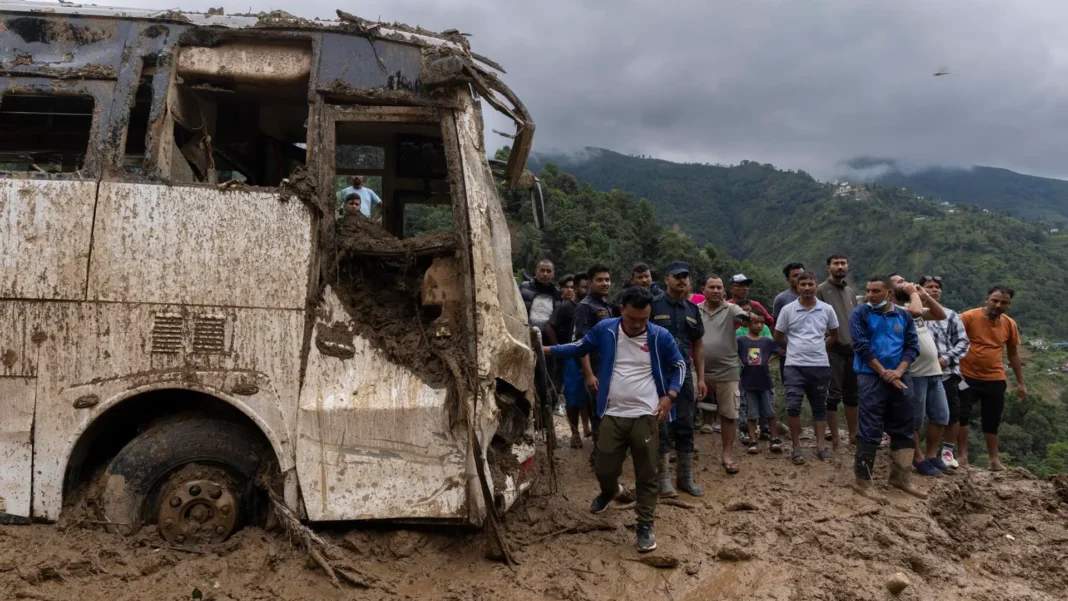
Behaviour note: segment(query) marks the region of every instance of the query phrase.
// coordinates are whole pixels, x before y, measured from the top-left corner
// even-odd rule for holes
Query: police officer
[[[674,421],[660,423],[659,442],[659,496],[675,498],[678,494],[672,486],[669,459],[671,442],[667,433],[670,427],[678,455],[676,483],[679,489],[693,496],[701,496],[705,493],[695,482],[693,478],[695,399],[692,365],[696,367],[697,389],[697,399],[705,396],[703,335],[704,329],[698,307],[687,299],[689,286],[690,266],[685,262],[673,262],[668,265],[665,279],[666,291],[655,297],[653,302],[651,320],[655,324],[669,331],[673,336],[686,363],[684,383],[675,403],[676,415]]]

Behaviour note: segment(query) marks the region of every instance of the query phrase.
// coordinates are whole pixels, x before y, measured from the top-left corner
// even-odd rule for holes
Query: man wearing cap
[[[714,392],[716,400],[715,410],[719,413],[723,446],[722,461],[727,474],[737,474],[738,468],[732,453],[740,406],[740,364],[738,359],[736,330],[739,322],[747,324],[749,320],[746,311],[740,307],[725,301],[723,282],[718,276],[711,276],[706,281],[702,291],[706,301],[699,307],[704,328],[703,347],[705,358],[704,373],[707,391]],[[711,415],[712,407],[702,402],[702,409],[709,412],[701,431],[712,433]]]
[[[671,482],[669,455],[671,444],[668,431],[670,427],[678,455],[677,464],[677,485],[679,489],[693,496],[703,496],[704,492],[693,480],[694,434],[695,403],[694,394],[694,382],[691,366],[696,364],[697,391],[699,397],[705,396],[703,343],[704,327],[697,306],[687,299],[689,286],[690,266],[685,262],[673,262],[668,265],[665,280],[666,290],[653,299],[651,321],[669,332],[673,336],[686,363],[685,376],[681,390],[675,402],[676,417],[671,423],[661,422],[659,429],[659,485],[658,494],[662,497],[674,497],[678,496]]]
[[[766,324],[769,328],[773,328],[775,323],[775,318],[762,304],[755,300],[749,299],[749,289],[754,280],[742,274],[736,274],[729,279],[729,287],[731,298],[727,302],[733,304],[742,300],[750,300],[753,309],[758,312],[762,313],[765,317]]]

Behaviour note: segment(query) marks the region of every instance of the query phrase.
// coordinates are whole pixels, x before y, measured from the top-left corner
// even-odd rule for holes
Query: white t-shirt
[[[920,353],[909,369],[909,373],[914,376],[932,377],[942,375],[942,369],[938,362],[939,355],[937,345],[932,333],[926,324],[925,319],[930,308],[924,307],[923,312],[924,317],[914,319],[917,331]]]
[[[627,336],[620,325],[617,331],[617,345],[612,377],[605,414],[617,417],[634,418],[653,414],[657,407],[659,400],[653,378],[650,349],[647,339],[647,331],[635,337]]]
[[[830,305],[817,299],[814,307],[810,310],[801,305],[800,301],[793,301],[785,306],[775,324],[775,329],[785,335],[787,342],[785,366],[807,367],[812,366],[825,367],[830,365],[827,353],[825,339],[830,330],[839,328],[839,323],[836,314]]]

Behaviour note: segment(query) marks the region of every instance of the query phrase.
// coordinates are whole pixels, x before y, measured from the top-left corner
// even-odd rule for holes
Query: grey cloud
[[[537,122],[536,148],[569,150],[597,146],[677,160],[731,163],[747,158],[829,177],[838,173],[841,161],[863,155],[894,158],[910,164],[994,165],[1047,176],[1067,176],[1064,129],[1068,121],[1068,43],[1062,34],[1068,3],[1051,1],[1013,2],[986,0],[859,2],[852,0],[659,1],[547,0],[536,2],[456,0],[365,0],[349,10],[370,18],[404,21],[438,29],[454,27],[473,34],[472,47],[502,63],[509,70],[506,80],[521,95]],[[306,17],[332,18],[337,5],[330,0],[284,1],[251,3],[252,11],[280,9]],[[220,0],[193,0],[182,8],[204,10]],[[489,149],[507,142],[488,133]],[[952,73],[941,78],[931,75],[945,65]],[[491,119],[488,127],[505,128],[506,122]],[[127,5],[144,6],[155,3],[124,0]]]

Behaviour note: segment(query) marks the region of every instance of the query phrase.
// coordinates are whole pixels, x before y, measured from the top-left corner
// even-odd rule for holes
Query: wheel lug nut
[[[216,526],[215,531],[217,534],[222,535],[226,533],[226,529],[223,525],[220,525]]]
[[[183,534],[179,534],[175,536],[175,541],[180,544],[185,542],[185,537]]]
[[[167,518],[164,523],[164,528],[169,528],[173,527],[174,521],[173,519],[169,518]]]
[[[219,507],[219,509],[220,513],[225,516],[230,514],[231,508],[229,505],[223,505]]]
[[[222,490],[221,488],[217,488],[210,491],[209,496],[213,499],[219,499],[222,495]]]
[[[193,496],[197,496],[201,493],[201,489],[200,487],[196,485],[192,485],[189,489],[189,494]]]
[[[173,507],[177,507],[181,505],[182,501],[178,496],[174,497],[170,500],[170,506]]]

